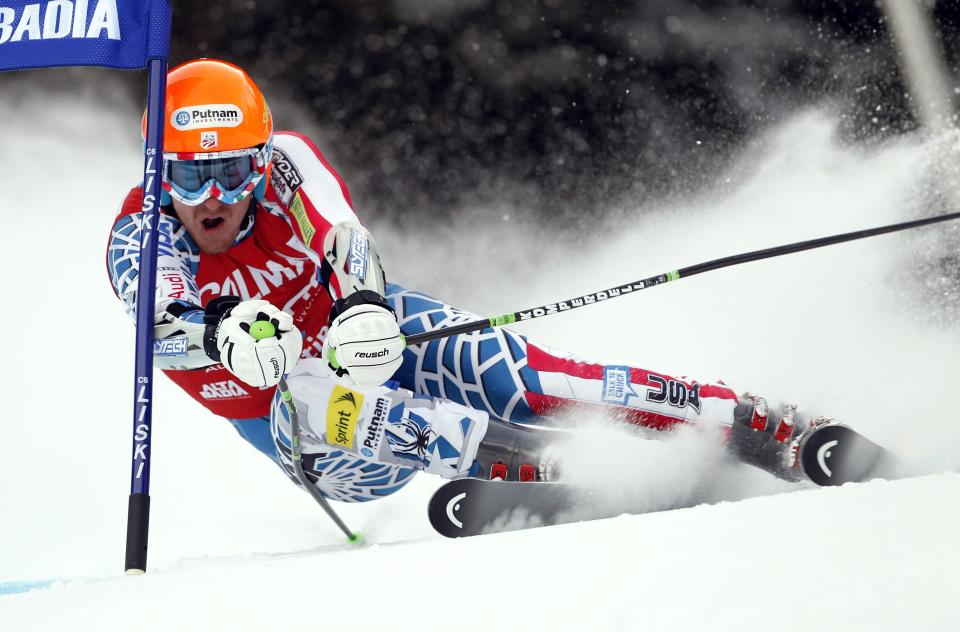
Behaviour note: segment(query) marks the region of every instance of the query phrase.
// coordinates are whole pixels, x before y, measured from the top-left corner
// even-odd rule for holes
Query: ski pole
[[[306,476],[302,466],[302,457],[300,445],[300,433],[299,416],[285,377],[281,377],[278,386],[283,404],[290,416],[291,432],[292,458],[295,475],[300,483],[346,536],[349,542],[354,543],[359,542],[359,535],[352,532],[330,505],[326,499]],[[249,333],[254,339],[259,340],[274,337],[276,333],[276,327],[270,321],[260,320],[251,324]]]
[[[534,319],[567,311],[684,278],[722,268],[846,242],[919,227],[960,218],[960,212],[947,214],[846,233],[733,255],[682,268],[611,288],[554,303],[434,330],[405,337],[407,347],[433,340]]]
[[[327,500],[307,477],[303,469],[300,442],[300,429],[298,413],[285,378],[280,378],[279,387],[282,401],[290,416],[291,431],[292,458],[295,474],[300,483],[346,536],[349,542],[354,544],[359,542],[359,535],[351,531],[331,506]]]

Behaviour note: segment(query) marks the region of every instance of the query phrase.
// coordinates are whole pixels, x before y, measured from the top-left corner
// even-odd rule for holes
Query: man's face
[[[174,199],[173,206],[185,228],[203,253],[208,254],[218,254],[226,252],[233,244],[237,237],[244,217],[253,201],[253,197],[249,196],[242,201],[232,204],[226,204],[214,198],[209,199],[197,206],[188,206]]]

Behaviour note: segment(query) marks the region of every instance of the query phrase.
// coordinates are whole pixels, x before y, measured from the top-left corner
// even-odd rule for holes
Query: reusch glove
[[[237,297],[221,297],[210,302],[205,311],[205,319],[208,325],[204,340],[206,353],[213,359],[220,362],[233,374],[245,383],[255,387],[267,387],[276,385],[284,375],[294,368],[302,350],[302,335],[294,325],[291,316],[263,300],[240,301]],[[250,334],[251,325],[259,321],[269,322],[274,328],[273,335],[259,339]]]
[[[389,380],[401,365],[405,343],[393,310],[381,295],[371,290],[359,290],[346,298],[336,301],[331,312],[331,323],[323,345],[323,356],[339,377],[348,377],[358,387],[378,386]]]

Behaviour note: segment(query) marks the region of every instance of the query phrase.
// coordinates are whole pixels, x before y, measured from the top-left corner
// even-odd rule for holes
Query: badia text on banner
[[[31,2],[23,0],[0,0],[0,71],[42,67],[91,65],[133,69],[145,67],[149,59],[166,59],[169,39],[171,11],[168,0],[52,0],[45,2]]]

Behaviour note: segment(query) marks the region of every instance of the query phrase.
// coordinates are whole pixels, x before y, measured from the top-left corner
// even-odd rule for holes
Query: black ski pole
[[[307,477],[303,469],[300,442],[300,433],[299,416],[290,391],[285,378],[280,378],[279,387],[282,401],[290,416],[292,457],[295,474],[300,483],[346,536],[350,543],[359,543],[359,535],[351,531],[331,506],[328,501],[312,483]]]
[[[405,339],[408,346],[433,340],[529,320],[567,311],[684,278],[722,268],[846,242],[919,227],[960,218],[960,212],[958,212],[810,240],[724,257],[682,268],[611,288],[550,304],[430,331],[409,336]]]
[[[327,500],[306,476],[302,466],[302,456],[300,444],[300,428],[298,412],[285,377],[281,377],[278,386],[282,402],[290,417],[291,431],[291,449],[294,472],[298,480],[304,488],[347,537],[350,543],[359,543],[359,535],[351,531],[331,506]],[[277,335],[275,327],[270,321],[261,320],[252,323],[248,332],[254,339],[259,340],[273,337]]]

